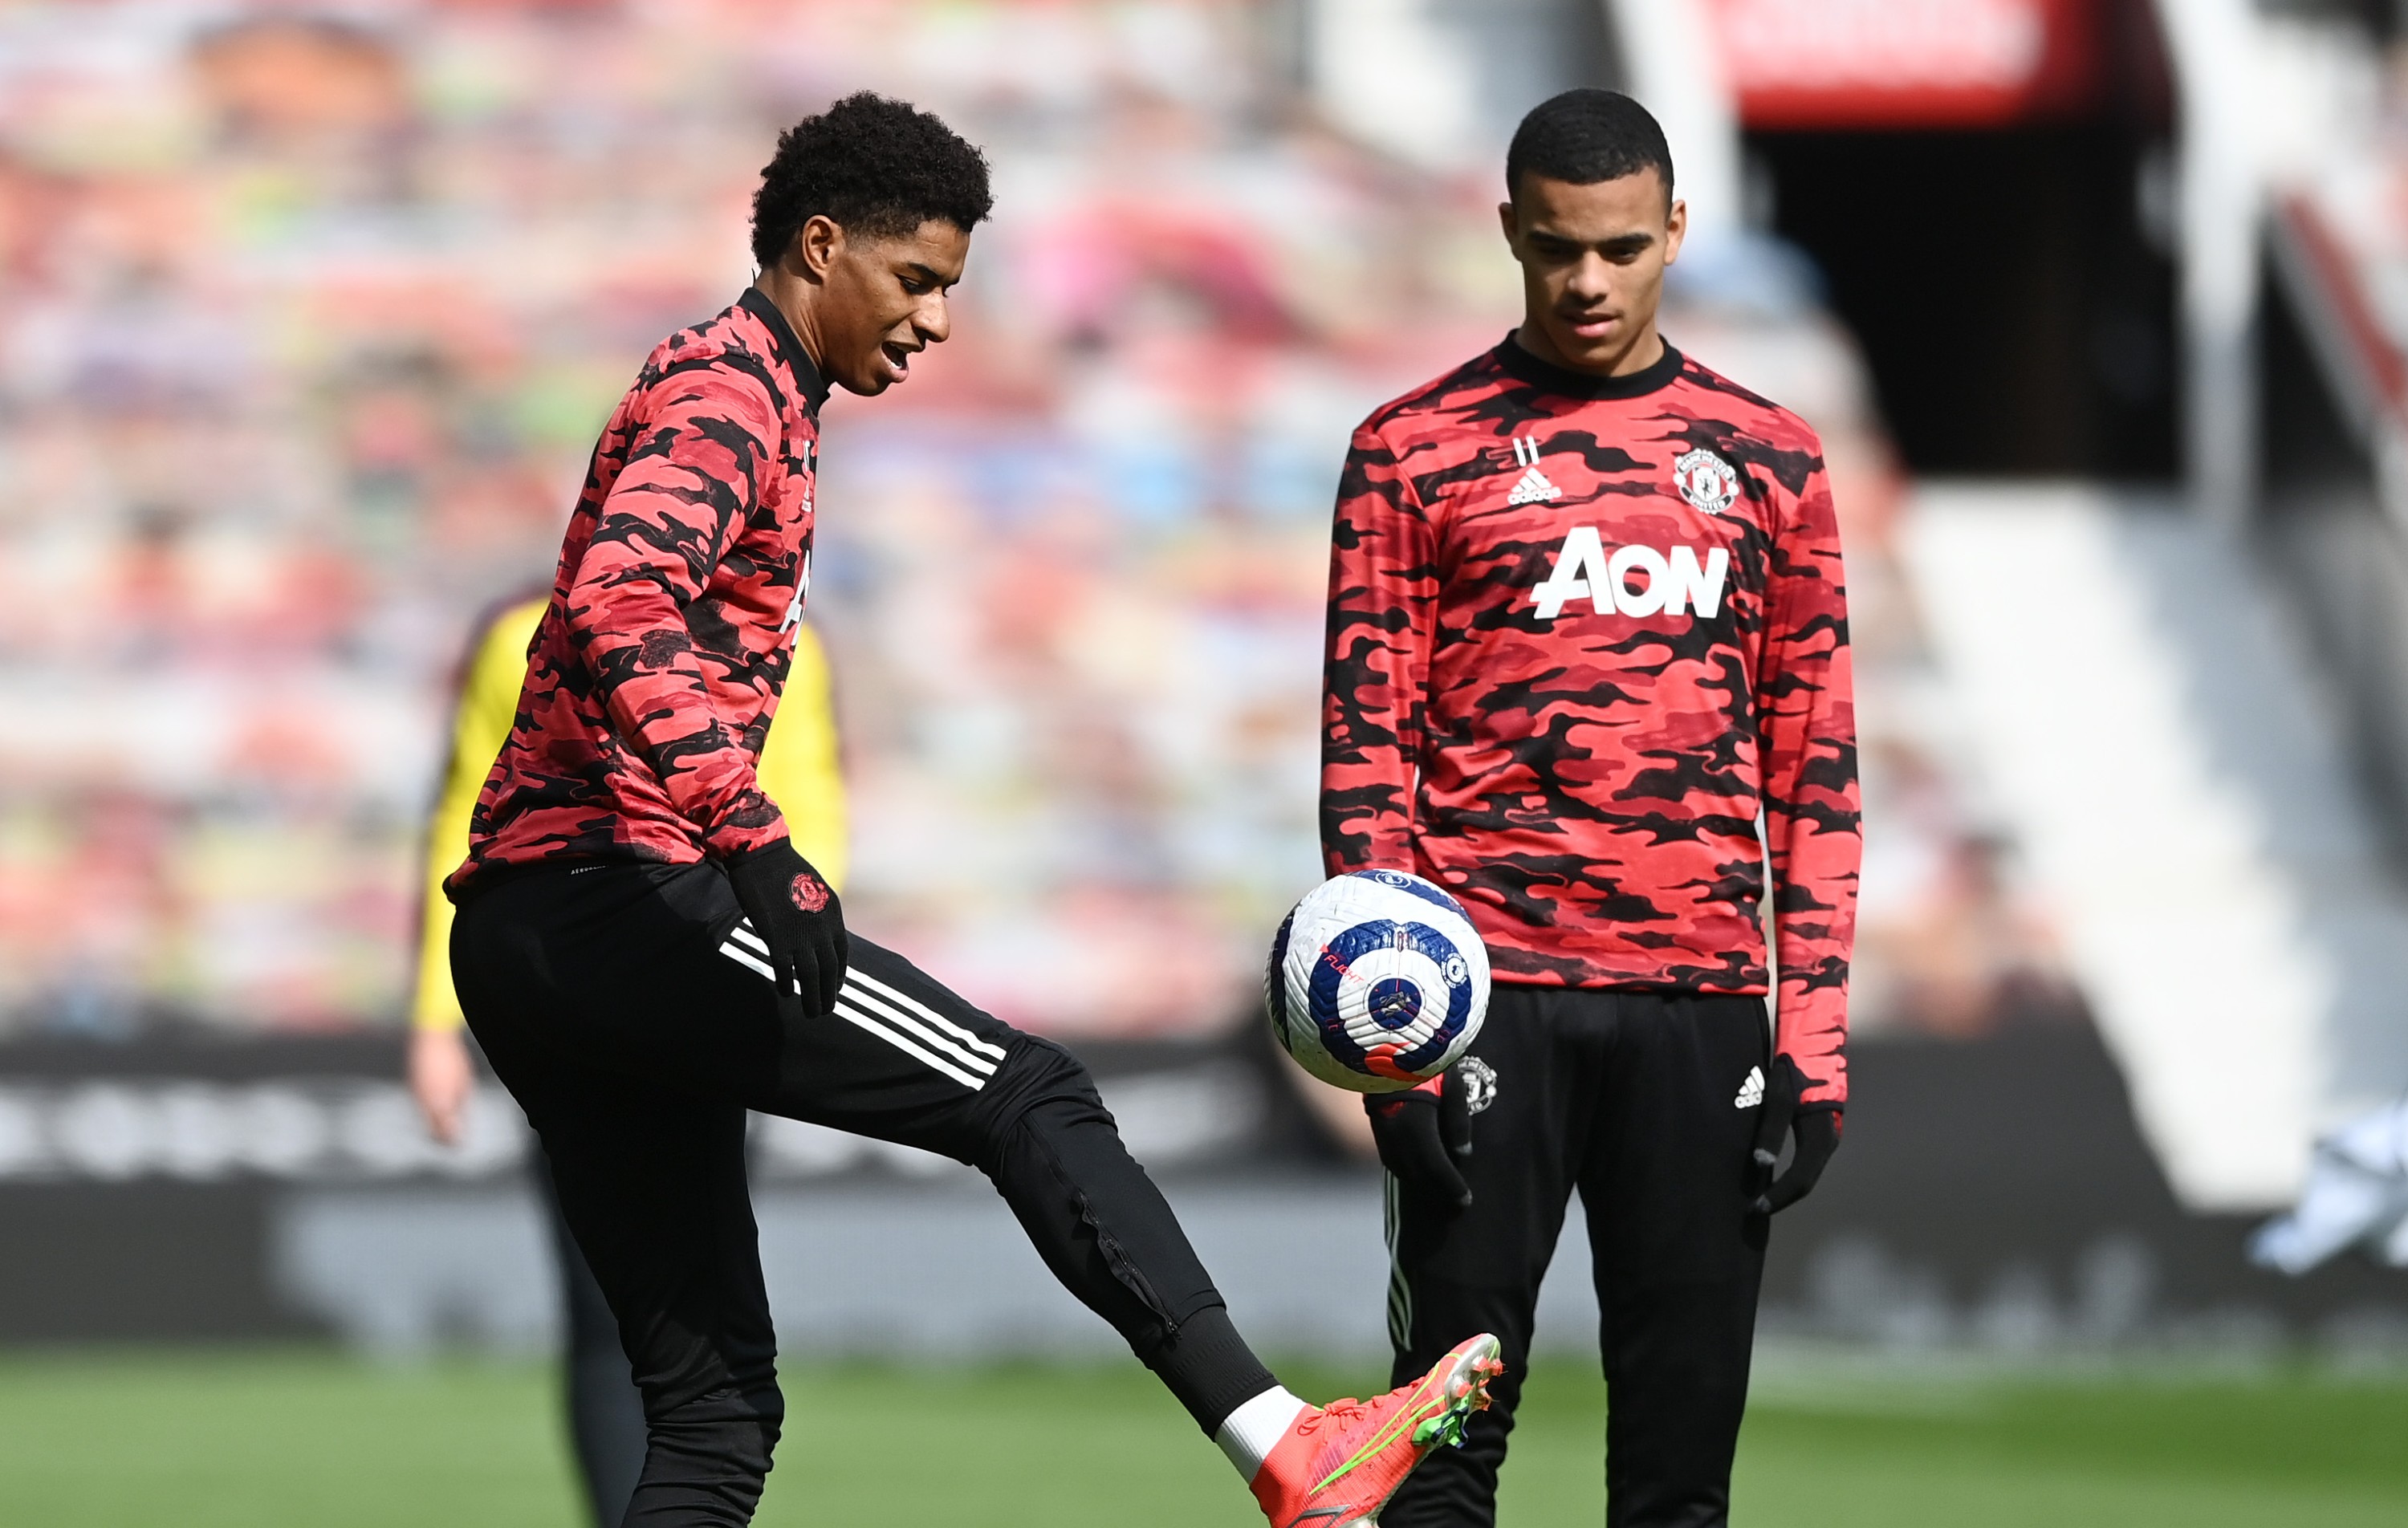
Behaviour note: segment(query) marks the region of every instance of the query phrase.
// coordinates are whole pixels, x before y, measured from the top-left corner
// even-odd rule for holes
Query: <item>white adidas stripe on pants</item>
[[[842,1019],[975,1092],[994,1074],[1007,1051],[911,996],[858,970],[848,969],[834,1012]],[[767,979],[776,980],[767,947],[747,921],[739,921],[719,951]]]

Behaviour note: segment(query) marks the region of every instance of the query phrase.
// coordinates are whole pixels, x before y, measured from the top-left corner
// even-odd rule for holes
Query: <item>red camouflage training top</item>
[[[783,316],[755,289],[707,322],[677,332],[656,348],[603,430],[564,542],[550,605],[534,638],[515,724],[473,808],[468,859],[445,882],[452,894],[492,867],[553,861],[609,860],[690,863],[764,846],[787,834],[781,812],[757,786],[756,764],[785,679],[809,581],[818,412],[827,389]]]
[[[1321,835],[1330,873],[1373,865],[1413,870],[1445,886],[1466,905],[1503,983],[1751,994],[1768,992],[1758,810],[1770,850],[1781,975],[1779,1046],[1811,1079],[1808,1101],[1845,1102],[1845,1000],[1861,845],[1842,551],[1817,437],[1799,419],[1672,350],[1642,373],[1603,379],[1545,364],[1509,337],[1503,345],[1375,412],[1354,435],[1336,513],[1326,682]]]

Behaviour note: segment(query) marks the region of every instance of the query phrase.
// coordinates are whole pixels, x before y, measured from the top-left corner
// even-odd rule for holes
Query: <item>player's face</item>
[[[911,357],[927,346],[942,342],[950,335],[949,292],[964,272],[970,236],[949,221],[930,220],[907,236],[853,238],[834,227],[824,250],[817,329],[824,353],[819,360],[830,381],[858,394],[873,395],[908,378]]]
[[[1606,372],[1649,364],[1655,355],[1637,352],[1638,341],[1654,328],[1666,267],[1676,260],[1685,228],[1685,206],[1669,199],[1661,177],[1652,168],[1619,179],[1583,185],[1526,174],[1499,210],[1507,240],[1523,269],[1526,321],[1557,353],[1548,358],[1581,370]]]

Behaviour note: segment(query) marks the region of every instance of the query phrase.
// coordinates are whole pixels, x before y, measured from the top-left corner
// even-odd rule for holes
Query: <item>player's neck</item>
[[[824,375],[824,348],[818,330],[816,304],[823,289],[777,266],[762,272],[753,284],[787,321],[811,364]]]
[[[1643,371],[1661,362],[1666,349],[1652,313],[1622,350],[1601,363],[1581,361],[1567,355],[1553,342],[1536,318],[1528,314],[1515,332],[1516,342],[1535,358],[1565,370],[1601,378],[1623,377]]]

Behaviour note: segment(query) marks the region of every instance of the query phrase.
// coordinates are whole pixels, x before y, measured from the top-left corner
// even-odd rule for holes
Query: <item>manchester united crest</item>
[[[1479,1057],[1467,1055],[1455,1065],[1465,1088],[1467,1112],[1474,1115],[1485,1111],[1495,1100],[1498,1084],[1498,1074],[1491,1065]]]
[[[1715,453],[1699,448],[1682,454],[1673,464],[1673,483],[1687,503],[1705,513],[1721,514],[1734,503],[1740,491],[1735,468]]]

